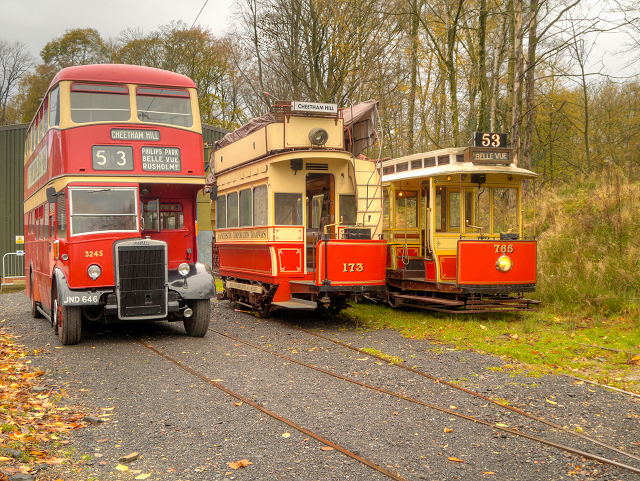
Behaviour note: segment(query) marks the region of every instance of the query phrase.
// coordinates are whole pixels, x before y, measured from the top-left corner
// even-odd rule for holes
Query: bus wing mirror
[[[46,195],[48,204],[49,203],[56,203],[58,194],[56,191],[54,187],[50,187],[46,189]]]
[[[217,198],[217,186],[212,186],[211,188],[210,195],[210,199],[212,200],[216,200]]]

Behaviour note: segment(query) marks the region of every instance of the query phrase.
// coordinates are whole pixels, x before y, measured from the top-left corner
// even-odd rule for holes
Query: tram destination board
[[[509,148],[495,148],[469,147],[464,152],[464,162],[468,162],[476,164],[501,164],[508,165],[513,162],[513,149]]]
[[[167,147],[145,146],[147,147],[142,147],[142,162],[143,170],[148,171],[181,172],[181,154],[179,148]]]
[[[474,132],[474,147],[482,147],[503,148],[507,147],[507,134],[503,133],[483,132]]]

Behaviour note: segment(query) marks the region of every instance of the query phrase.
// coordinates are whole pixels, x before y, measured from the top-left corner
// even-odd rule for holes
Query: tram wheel
[[[57,306],[57,299],[56,302],[56,307],[58,312],[57,319],[57,325],[58,327],[60,340],[63,345],[73,345],[78,344],[81,338],[82,317],[81,312],[81,307],[73,306]]]
[[[266,305],[261,308],[256,310],[258,317],[261,318],[265,319],[271,316],[271,307],[270,305]]]
[[[184,318],[183,323],[185,330],[190,337],[204,337],[208,329],[211,316],[211,303],[210,299],[192,300],[191,306],[194,314],[188,318]]]
[[[35,301],[34,288],[33,278],[33,274],[31,274],[30,277],[30,290],[31,310],[31,314],[33,318],[43,318],[42,314],[38,311],[37,306],[37,302]]]

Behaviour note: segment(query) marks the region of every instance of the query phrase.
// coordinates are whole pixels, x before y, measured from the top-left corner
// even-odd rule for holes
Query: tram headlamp
[[[178,273],[184,277],[185,277],[189,274],[190,270],[190,268],[189,264],[185,263],[181,263],[178,267]]]
[[[309,133],[309,139],[312,144],[320,146],[325,144],[328,139],[328,133],[325,129],[321,128],[313,128]]]
[[[100,276],[102,272],[100,267],[95,264],[93,264],[88,267],[87,272],[89,276],[90,277],[95,281]]]
[[[513,266],[513,262],[512,261],[508,256],[504,255],[501,255],[496,262],[496,269],[502,272],[507,272],[511,270]]]

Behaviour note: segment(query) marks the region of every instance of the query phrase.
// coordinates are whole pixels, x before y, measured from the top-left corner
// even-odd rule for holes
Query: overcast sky
[[[18,40],[26,44],[33,55],[40,61],[39,53],[48,42],[63,35],[66,30],[80,28],[95,28],[105,40],[116,37],[126,28],[140,28],[146,33],[157,30],[159,26],[180,20],[191,26],[198,16],[197,24],[209,28],[216,35],[221,36],[227,27],[231,0],[208,0],[205,6],[205,0],[8,0],[0,0],[0,39],[11,42]]]
[[[231,0],[0,0],[0,39],[11,42],[18,40],[26,44],[34,57],[40,62],[39,53],[48,42],[63,35],[66,30],[80,28],[95,28],[104,39],[115,38],[126,28],[140,28],[146,33],[157,30],[159,26],[180,20],[191,26],[197,18],[197,24],[210,29],[214,35],[221,36],[229,29]],[[601,71],[600,61],[605,66],[604,71],[613,75],[631,75],[637,73],[637,67],[622,69],[630,55],[618,56],[612,54],[627,40],[624,36],[611,33],[599,36],[598,45],[590,57],[591,71]]]

